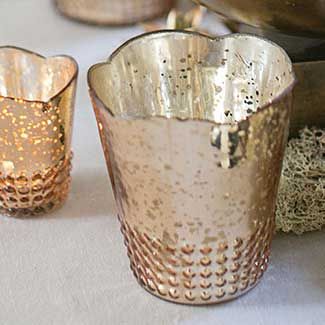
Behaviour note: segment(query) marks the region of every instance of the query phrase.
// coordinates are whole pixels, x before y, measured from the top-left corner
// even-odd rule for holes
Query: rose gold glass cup
[[[70,182],[71,156],[71,136],[76,83],[78,69],[77,64],[72,58],[65,56],[46,58],[34,53],[22,49],[11,47],[0,47],[0,213],[11,216],[20,217],[33,216],[50,211],[62,205],[68,194]]]
[[[267,267],[275,220],[275,205],[282,162],[287,139],[291,104],[291,94],[295,81],[290,60],[284,51],[273,43],[257,37],[237,34],[215,40],[196,33],[175,31],[163,31],[138,37],[125,44],[111,56],[108,62],[95,65],[90,69],[88,77],[91,95],[118,209],[132,270],[141,285],[154,295],[170,301],[189,304],[212,304],[232,299],[245,293],[257,284]]]
[[[131,24],[161,16],[169,11],[172,7],[174,3],[174,0],[55,0],[58,9],[65,15],[74,19],[90,23],[105,25],[112,25]]]

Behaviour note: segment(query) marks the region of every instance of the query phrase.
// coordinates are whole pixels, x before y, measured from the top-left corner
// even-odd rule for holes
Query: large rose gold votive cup
[[[273,43],[257,37],[240,34],[214,39],[193,32],[163,31],[138,37],[126,43],[111,56],[108,62],[95,65],[89,71],[89,85],[103,146],[107,161],[132,270],[141,286],[156,296],[173,302],[197,305],[219,303],[242,295],[257,284],[267,267],[275,221],[275,205],[283,157],[288,134],[291,105],[291,94],[295,81],[290,60],[284,51]]]

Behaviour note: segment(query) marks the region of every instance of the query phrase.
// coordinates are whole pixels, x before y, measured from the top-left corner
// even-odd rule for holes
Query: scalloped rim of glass
[[[47,104],[54,100],[55,98],[61,94],[68,88],[69,88],[73,81],[76,80],[79,72],[79,67],[77,61],[72,57],[68,55],[56,55],[47,57],[40,54],[24,48],[8,45],[4,45],[6,46],[0,46],[0,51],[4,50],[5,49],[11,49],[15,50],[19,53],[20,52],[30,55],[38,57],[44,60],[51,58],[65,58],[69,60],[73,64],[74,68],[73,74],[71,76],[65,85],[62,87],[52,96],[46,101],[36,100],[32,100],[18,97],[6,96],[2,96],[0,92],[0,97],[12,100],[20,100],[27,103],[34,103]]]
[[[115,115],[112,111],[100,98],[92,85],[91,76],[95,69],[104,65],[110,65],[114,59],[120,52],[131,44],[142,39],[161,34],[185,34],[205,38],[214,41],[219,41],[225,39],[235,39],[241,37],[248,37],[263,41],[279,49],[287,60],[290,65],[290,71],[292,75],[292,82],[282,91],[270,101],[260,107],[257,111],[243,119],[234,123],[223,123],[214,121],[209,119],[189,118],[182,119],[178,117],[168,117],[161,115],[150,116],[143,118],[130,118],[130,120],[147,120],[155,118],[159,118],[169,120],[178,120],[184,122],[189,121],[208,122],[215,125],[230,125],[239,124],[260,113],[275,104],[280,102],[290,93],[291,93],[298,81],[293,68],[293,64],[289,56],[285,50],[274,42],[262,37],[250,34],[242,33],[235,33],[215,38],[194,31],[180,30],[177,29],[173,30],[161,30],[142,34],[132,38],[125,42],[110,55],[106,62],[97,63],[89,68],[87,76],[89,91],[94,97],[97,100],[103,105],[112,117],[118,119],[119,117]]]

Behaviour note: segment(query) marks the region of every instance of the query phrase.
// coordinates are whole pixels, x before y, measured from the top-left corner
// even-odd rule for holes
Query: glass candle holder
[[[65,15],[74,19],[89,23],[104,25],[112,25],[131,24],[161,16],[169,11],[172,7],[174,3],[174,0],[121,0],[73,0],[75,1],[67,0],[55,0],[58,9]]]
[[[257,284],[267,267],[275,222],[275,206],[282,163],[288,134],[291,105],[291,94],[295,81],[290,59],[280,47],[261,38],[240,34],[214,39],[192,32],[163,31],[140,36],[126,43],[111,56],[108,62],[95,65],[89,70],[88,79],[91,95],[114,192],[132,269],[141,286],[156,296],[173,302],[189,304],[212,304],[232,299],[245,293]]]
[[[78,71],[77,63],[71,58],[66,56],[59,56],[47,58],[20,48],[10,47],[0,47],[0,213],[11,216],[20,217],[32,216],[51,211],[63,204],[69,191],[71,162],[71,139],[76,82]]]

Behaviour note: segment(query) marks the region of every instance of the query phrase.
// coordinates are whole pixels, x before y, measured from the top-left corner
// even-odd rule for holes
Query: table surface
[[[77,324],[235,324],[325,324],[325,232],[320,232],[297,237],[293,235],[277,235],[274,241],[271,265],[262,282],[252,291],[240,299],[226,304],[207,307],[191,307],[171,304],[151,296],[138,286],[131,273],[118,223],[111,189],[107,174],[94,116],[87,91],[86,76],[87,69],[93,64],[103,60],[118,46],[129,38],[142,32],[141,27],[107,28],[85,25],[68,20],[58,14],[49,0],[1,0],[0,5],[0,44],[24,47],[45,55],[68,54],[76,58],[80,66],[79,86],[77,96],[73,146],[75,155],[74,162],[72,191],[68,201],[62,209],[52,214],[38,219],[20,220],[0,217],[0,324]]]

